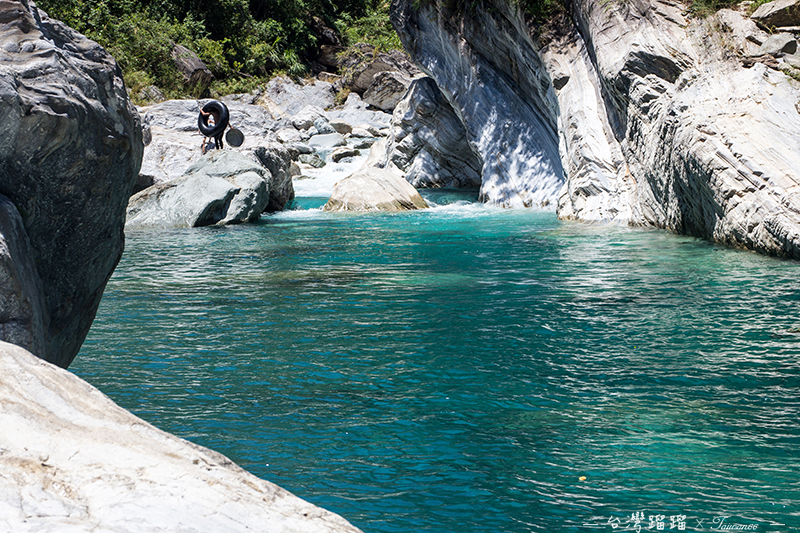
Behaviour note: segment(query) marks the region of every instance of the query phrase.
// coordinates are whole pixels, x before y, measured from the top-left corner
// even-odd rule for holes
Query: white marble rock
[[[0,342],[0,487],[0,530],[17,533],[126,532],[206,533],[210,532],[353,533],[360,531],[339,516],[304,501],[277,486],[244,471],[222,455],[159,430],[115,404],[101,392],[69,372],[41,360],[20,347]]]

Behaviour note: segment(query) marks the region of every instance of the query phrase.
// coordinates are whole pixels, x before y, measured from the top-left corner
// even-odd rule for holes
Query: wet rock
[[[387,169],[369,167],[360,170],[335,184],[331,197],[324,207],[324,211],[353,211],[357,212],[380,211],[403,211],[427,208],[427,204],[415,189],[399,175]]]
[[[1,0],[0,39],[0,193],[12,202],[21,216],[33,255],[30,261],[41,281],[45,304],[41,323],[45,326],[44,348],[37,348],[37,355],[66,368],[76,355],[90,327],[106,283],[122,254],[125,205],[139,173],[143,149],[142,130],[139,116],[129,99],[115,59],[96,43],[46,15],[26,0]]]
[[[310,166],[316,168],[321,168],[325,166],[326,162],[316,153],[310,154],[301,154],[298,159],[299,162]]]
[[[263,211],[268,212],[282,211],[295,197],[292,181],[292,160],[291,151],[279,143],[266,143],[251,150],[255,160],[269,171],[268,180],[269,199]]]
[[[333,151],[330,155],[330,159],[334,162],[338,163],[344,159],[358,156],[360,152],[356,149],[347,147],[340,147]]]

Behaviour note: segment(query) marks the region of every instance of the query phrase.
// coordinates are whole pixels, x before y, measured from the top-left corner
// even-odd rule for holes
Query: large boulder
[[[142,129],[137,112],[128,99],[120,70],[113,58],[96,43],[46,15],[27,0],[0,0],[0,159],[0,190],[17,208],[29,240],[32,259],[43,288],[45,340],[35,354],[66,368],[76,355],[90,327],[105,286],[123,251],[125,206],[139,171],[143,152]]]
[[[7,532],[113,531],[119,533],[150,531],[201,532],[359,533],[357,529],[339,516],[304,501],[277,486],[244,471],[225,456],[162,431],[118,406],[102,393],[75,375],[44,362],[19,347],[0,342],[0,451],[0,523]]]
[[[388,159],[404,172],[407,180],[416,188],[445,187],[480,187],[483,161],[466,140],[466,128],[432,78],[424,77],[414,81],[406,95],[395,109],[392,124],[393,133],[388,144]]]
[[[421,209],[429,207],[425,201],[414,188],[398,174],[388,169],[373,167],[365,167],[335,184],[331,197],[324,207],[324,211],[351,211],[358,212],[381,211],[403,211]]]
[[[148,188],[131,197],[127,212],[126,228],[155,227],[192,227],[241,223],[256,220],[266,209],[269,199],[269,173],[262,165],[242,154],[228,150],[215,150],[204,156],[187,170],[183,176]]]
[[[183,76],[185,84],[190,87],[195,88],[205,89],[213,82],[214,76],[196,53],[184,46],[176,44],[173,48],[172,53],[173,60],[178,70]]]
[[[189,167],[200,159],[203,154],[201,147],[204,139],[197,126],[199,110],[208,100],[170,100],[158,104],[139,108],[149,141],[145,148],[141,171],[144,180],[149,180],[150,184],[162,183],[183,175]],[[264,107],[234,100],[226,102],[230,112],[231,126],[241,130],[244,135],[244,144],[238,149],[246,150],[273,143],[277,135],[271,130],[281,125]]]
[[[761,5],[755,10],[751,16],[752,19],[767,28],[792,26],[791,27],[800,26],[800,0],[776,0]]]
[[[346,86],[358,94],[363,94],[371,85],[376,74],[388,71],[398,72],[407,78],[414,78],[421,74],[420,70],[411,62],[407,54],[398,50],[393,50],[387,53],[376,50],[373,46],[359,42],[353,47],[353,51],[349,56],[341,58],[340,66],[346,73]]]
[[[387,112],[392,112],[408,90],[412,80],[401,73],[392,71],[384,71],[376,74],[373,78],[372,82],[364,93],[363,98],[364,102]]]
[[[333,84],[325,81],[317,80],[306,83],[298,83],[287,77],[277,77],[270,80],[257,102],[269,110],[272,115],[278,118],[289,119],[298,113],[301,109],[307,105],[315,106],[324,109],[333,105],[336,92]]]

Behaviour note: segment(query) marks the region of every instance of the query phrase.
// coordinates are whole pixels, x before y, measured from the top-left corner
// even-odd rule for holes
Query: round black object
[[[239,130],[235,128],[230,128],[225,136],[226,141],[233,147],[238,147],[242,145],[244,141],[244,137],[243,133]]]
[[[229,123],[230,116],[228,108],[224,103],[213,100],[204,105],[198,119],[198,128],[204,136],[216,138],[222,136]],[[214,126],[209,126],[208,121],[209,114],[213,116],[215,121]]]

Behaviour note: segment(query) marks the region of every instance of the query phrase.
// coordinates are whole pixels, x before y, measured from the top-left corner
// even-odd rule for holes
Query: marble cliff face
[[[542,47],[534,42],[519,10],[506,0],[491,0],[454,12],[436,2],[393,1],[392,20],[412,58],[434,79],[466,125],[468,141],[483,163],[481,193],[484,201],[506,206],[556,204],[559,218],[654,226],[764,253],[800,258],[800,114],[795,105],[800,99],[799,85],[762,55],[752,59],[741,55],[742,41],[751,38],[743,28],[752,23],[744,14],[726,11],[707,19],[689,18],[683,2],[647,0],[601,2],[574,0],[559,28]]]

